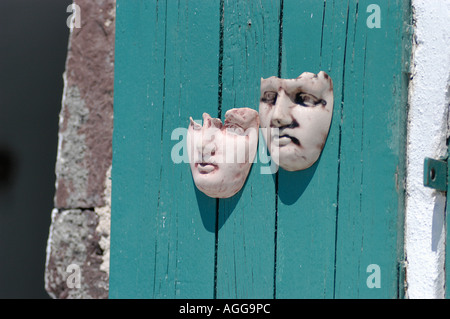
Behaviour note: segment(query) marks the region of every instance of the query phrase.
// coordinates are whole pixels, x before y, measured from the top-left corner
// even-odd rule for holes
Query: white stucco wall
[[[405,248],[407,261],[407,298],[444,298],[445,284],[444,264],[445,260],[445,194],[423,186],[423,162],[425,157],[438,158],[447,154],[446,140],[449,126],[448,121],[448,112],[450,97],[450,0],[412,0],[414,14],[415,40],[413,52],[413,58],[412,81],[410,87],[410,101],[407,152],[408,156],[407,163]]]

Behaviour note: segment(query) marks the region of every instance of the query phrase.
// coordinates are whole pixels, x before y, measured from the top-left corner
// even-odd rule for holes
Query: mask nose
[[[202,153],[204,155],[214,155],[216,149],[215,144],[210,141],[209,142],[205,142],[204,140],[198,142],[197,147],[198,152]]]
[[[275,105],[274,104],[274,109],[271,120],[271,126],[274,127],[280,127],[285,126],[291,124],[292,120],[292,119],[289,112],[289,108],[292,103],[291,102],[290,98],[285,94],[283,90],[281,90],[278,94],[278,96]]]
[[[210,157],[215,155],[216,150],[216,146],[214,141],[215,137],[215,135],[205,130],[203,130],[201,137],[201,139],[198,139],[196,145],[197,150],[199,154],[199,157],[204,161],[209,159]]]

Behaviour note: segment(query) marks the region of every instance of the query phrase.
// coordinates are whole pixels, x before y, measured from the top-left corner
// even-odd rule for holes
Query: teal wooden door
[[[400,0],[378,0],[379,12],[368,10],[373,1],[254,0],[117,0],[114,127],[113,148],[110,298],[397,298],[402,296],[403,228],[407,73],[409,35],[405,28],[410,19],[409,2]],[[258,108],[260,78],[275,76],[293,78],[306,71],[316,73],[326,71],[334,81],[334,112],[329,136],[319,161],[307,170],[296,172],[279,171],[275,174],[261,174],[261,169],[268,166],[261,148],[243,189],[232,198],[219,200],[208,197],[195,188],[188,163],[176,163],[171,153],[184,137],[181,128],[188,128],[189,116],[200,120],[203,112],[222,119],[227,110],[236,107]]]

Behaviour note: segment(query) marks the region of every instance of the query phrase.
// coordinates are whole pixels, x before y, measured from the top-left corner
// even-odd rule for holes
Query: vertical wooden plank
[[[408,54],[401,44],[404,34],[403,21],[407,20],[408,12],[404,10],[404,1],[381,1],[377,3],[381,11],[382,27],[369,29],[365,21],[369,15],[366,11],[371,1],[361,1],[350,5],[349,9],[353,22],[349,24],[347,51],[345,69],[345,90],[343,98],[342,143],[340,155],[341,166],[340,173],[336,263],[336,298],[398,298],[398,289],[399,263],[402,257],[402,249],[397,242],[402,241],[403,215],[403,200],[401,180],[404,168],[405,128],[406,103],[405,94],[407,87],[403,80],[403,58]],[[373,287],[372,283],[379,283],[380,287]]]
[[[284,0],[283,17],[282,78],[294,78],[306,71],[316,73],[322,70],[330,75],[334,83],[334,112],[329,135],[320,159],[309,169],[296,172],[288,172],[279,168],[278,203],[276,298],[332,298],[334,293],[334,275],[335,239],[338,183],[339,133],[341,105],[341,95],[347,13],[347,1],[304,1],[300,6],[298,1]]]
[[[450,198],[449,193],[450,185],[449,181],[450,175],[450,164],[447,167],[447,185],[446,202],[445,219],[446,235],[445,258],[445,298],[450,300],[450,243],[450,213],[449,215],[450,207]],[[447,157],[450,155],[450,149],[448,149]]]
[[[233,197],[219,200],[219,223],[217,261],[217,298],[273,298],[274,278],[274,255],[275,209],[275,190],[274,175],[261,174],[261,166],[267,166],[257,156],[243,189]],[[237,1],[224,1],[223,38],[223,63],[222,118],[230,108],[248,107],[258,110],[260,94],[260,79],[277,75],[279,55],[279,22],[280,6],[279,1],[254,1],[241,0]]]
[[[158,120],[149,125],[153,118],[161,118],[162,112],[160,105],[163,94],[163,83],[159,80],[164,77],[164,21],[165,11],[157,5],[157,1],[135,2],[117,0],[115,66],[115,90],[112,179],[113,183],[112,196],[110,285],[109,298],[140,298],[151,297],[151,290],[153,286],[153,265],[154,255],[150,246],[155,242],[156,229],[151,212],[157,205],[157,197],[152,194],[152,186],[159,181],[160,156],[154,156],[152,148],[159,146],[155,140],[161,136],[161,124]],[[152,159],[152,165],[148,165],[150,159]]]
[[[203,112],[217,113],[219,28],[219,3],[211,1],[193,4],[188,1],[150,1],[132,2],[119,0],[117,6],[118,23],[115,106],[113,189],[110,296],[114,298],[212,298],[214,294],[214,271],[216,208],[215,200],[207,197],[195,189],[188,163],[178,163],[177,155],[184,155],[182,149],[190,116],[200,120]],[[177,153],[171,152],[178,143]]]
[[[304,9],[295,8],[296,2],[285,0],[283,26],[283,76],[288,78],[297,76],[294,70],[317,72],[324,69],[334,80],[335,109],[329,137],[323,153],[318,163],[308,170],[292,174],[281,170],[279,176],[277,286],[277,297],[289,296],[308,297],[397,297],[398,273],[398,263],[402,253],[399,237],[402,233],[403,199],[401,183],[404,167],[405,83],[403,79],[404,48],[397,43],[402,43],[403,22],[405,14],[403,1],[385,1],[381,3],[383,27],[379,29],[369,29],[366,23],[368,1],[320,2],[324,12],[321,16],[319,2],[304,3]],[[366,282],[368,276],[367,267],[372,264],[381,266],[383,284],[381,289],[369,289]],[[306,47],[290,44],[295,38]],[[302,14],[300,18],[294,19],[293,12]],[[297,31],[303,29],[310,30],[307,34]],[[295,182],[301,187],[294,188]]]
[[[156,268],[154,298],[212,298],[214,293],[215,218],[216,202],[197,190],[193,182],[189,164],[185,163],[176,164],[178,153],[171,153],[178,138],[185,143],[185,136],[171,136],[178,129],[187,129],[190,116],[200,120],[204,111],[213,115],[217,112],[219,29],[219,1],[195,2],[184,0],[168,0],[167,5],[167,24],[165,58],[165,91],[163,103],[164,113],[162,120],[161,150],[162,162],[160,182],[154,189],[159,195],[159,204],[156,210],[157,236],[155,262]]]
[[[363,188],[362,153],[364,137],[365,87],[364,78],[367,53],[367,47],[365,11],[361,4],[362,12],[357,12],[360,4],[349,2],[345,50],[344,81],[345,85],[342,89],[341,104],[341,122],[340,133],[341,137],[339,181],[338,217],[336,263],[341,264],[341,250],[352,251],[349,257],[353,263],[359,259],[360,253],[364,250],[362,242],[358,247],[356,242],[351,240],[342,240],[346,235],[349,239],[352,236],[359,237],[362,233],[362,221],[358,217],[361,213],[361,188]],[[361,277],[362,270],[357,266],[348,268],[340,267],[336,271],[335,297],[339,298],[344,295],[342,291],[351,292],[367,277]],[[352,234],[345,235],[341,225],[348,225],[349,229],[344,230]],[[353,281],[351,285],[345,285],[343,280]]]

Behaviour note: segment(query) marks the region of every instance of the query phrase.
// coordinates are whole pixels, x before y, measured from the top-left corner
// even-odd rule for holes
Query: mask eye
[[[268,91],[269,92],[265,92],[262,100],[263,102],[274,105],[276,102],[277,97],[277,93],[276,92]]]
[[[309,107],[314,106],[322,101],[318,99],[312,95],[306,93],[300,92],[296,94],[294,102],[299,105],[306,107]]]

